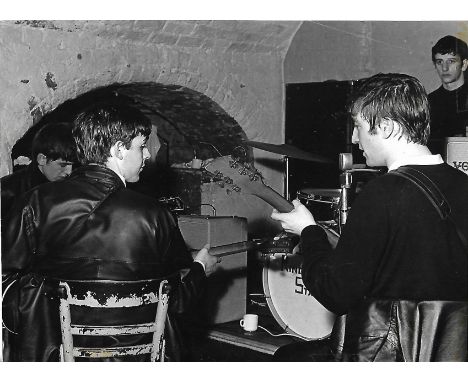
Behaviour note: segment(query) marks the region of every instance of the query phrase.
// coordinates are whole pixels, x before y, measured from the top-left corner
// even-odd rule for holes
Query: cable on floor
[[[265,331],[270,335],[274,337],[285,336],[289,336],[299,338],[303,340],[310,340],[307,338],[299,335],[287,333],[274,334],[265,328],[259,325],[258,328],[259,328]]]

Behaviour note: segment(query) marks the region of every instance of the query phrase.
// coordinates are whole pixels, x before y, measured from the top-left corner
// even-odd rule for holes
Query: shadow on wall
[[[204,184],[209,184],[214,181],[199,169],[193,169],[186,166],[192,161],[195,155],[204,162],[215,157],[230,155],[242,156],[245,162],[253,163],[252,149],[241,144],[247,138],[245,133],[235,120],[231,117],[216,103],[206,96],[185,87],[152,83],[135,83],[126,85],[116,84],[107,87],[99,88],[67,101],[40,119],[14,146],[12,152],[12,160],[20,156],[30,157],[31,140],[39,128],[48,122],[72,121],[78,113],[92,103],[111,100],[133,105],[146,114],[157,128],[157,133],[161,146],[158,152],[153,144],[154,136],[150,136],[149,147],[153,157],[141,174],[139,182],[127,186],[156,199],[180,197],[185,207],[183,212],[190,214],[213,213],[217,211],[218,216],[243,216],[249,218],[249,232],[255,231],[264,232],[269,223],[264,220],[265,208],[269,208],[264,202],[240,195],[235,204],[223,188],[216,187],[216,195],[211,191],[206,194]]]
[[[238,123],[223,110],[219,105],[203,94],[181,86],[150,83],[134,83],[132,84],[115,84],[88,92],[74,99],[68,100],[51,112],[43,116],[14,146],[12,152],[12,159],[22,156],[29,156],[32,139],[37,130],[46,123],[61,121],[72,121],[77,114],[89,105],[96,102],[107,101],[120,102],[133,105],[145,113],[158,128],[158,135],[166,148],[164,159],[171,163],[178,163],[191,161],[195,153],[201,159],[232,153],[241,142],[246,139],[246,135]]]

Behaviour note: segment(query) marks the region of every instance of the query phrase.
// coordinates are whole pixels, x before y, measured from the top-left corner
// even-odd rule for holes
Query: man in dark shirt
[[[68,123],[49,123],[40,128],[33,138],[31,151],[32,159],[31,163],[25,168],[5,176],[0,179],[1,194],[1,227],[2,233],[5,229],[6,219],[8,213],[11,209],[17,199],[26,192],[38,185],[66,178],[71,172],[73,163],[76,162],[76,146],[71,131],[72,125]],[[4,361],[10,361],[10,333],[3,327],[3,357]]]
[[[35,135],[32,144],[32,162],[25,168],[5,176],[0,179],[1,189],[1,216],[3,221],[14,202],[20,195],[41,184],[52,181],[60,180],[65,178],[71,173],[73,162],[76,162],[76,152],[75,143],[71,131],[72,124],[67,123],[50,123],[43,126]]]
[[[272,218],[279,221],[286,231],[300,236],[303,259],[302,277],[304,284],[313,296],[329,310],[338,315],[346,315],[343,341],[334,349],[341,360],[356,361],[467,361],[468,256],[462,235],[468,238],[468,175],[444,163],[440,155],[432,155],[426,145],[429,132],[429,108],[425,90],[417,79],[403,74],[378,74],[364,81],[355,93],[350,111],[354,121],[353,141],[362,150],[368,166],[388,167],[389,173],[370,181],[355,199],[336,248],[332,250],[325,233],[304,205],[295,199],[293,212],[286,213],[272,212]],[[449,219],[441,217],[429,198],[411,181],[394,173],[403,170],[417,171],[431,180],[445,197],[451,210],[450,214],[461,235]]]
[[[442,83],[438,89],[429,94],[429,98],[431,118],[431,132],[430,136],[429,147],[433,153],[437,153],[444,154],[444,137],[465,136],[468,128],[468,86],[465,82],[464,76],[468,65],[468,51],[467,44],[463,41],[453,36],[445,36],[438,41],[432,49],[432,60]]]

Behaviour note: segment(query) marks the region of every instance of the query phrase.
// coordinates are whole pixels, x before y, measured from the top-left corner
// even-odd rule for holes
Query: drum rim
[[[272,314],[278,323],[287,333],[295,335],[303,338],[307,340],[313,340],[314,338],[304,336],[296,332],[289,327],[282,319],[275,307],[272,300],[271,293],[268,283],[268,267],[264,266],[262,272],[262,282],[266,300],[268,306]]]
[[[319,191],[332,192],[330,191],[336,192],[339,194],[341,190],[340,188],[321,188],[311,187],[307,187],[299,190],[301,192],[309,192],[306,190],[312,190],[316,191],[316,194]],[[314,193],[313,191],[312,193]]]
[[[318,340],[322,340],[328,338],[331,334],[331,329],[329,334],[319,337],[313,337],[305,336],[296,332],[292,329],[284,322],[273,303],[269,286],[268,281],[268,266],[264,265],[262,272],[262,277],[263,291],[264,291],[267,304],[272,314],[277,322],[282,328],[284,330],[291,335],[299,337],[307,341],[314,340],[314,341]],[[280,255],[283,253],[278,253],[274,254],[270,254],[270,256],[275,255]]]
[[[297,196],[308,197],[312,197],[319,196],[323,198],[331,198],[335,201],[339,200],[341,196],[341,189],[339,188],[304,188],[297,191]]]
[[[271,313],[279,325],[288,333],[294,336],[297,336],[306,340],[320,340],[328,338],[331,334],[331,332],[324,336],[320,337],[308,337],[300,334],[291,329],[282,319],[273,303],[272,299],[271,292],[268,282],[268,274],[270,258],[275,256],[282,255],[288,255],[288,253],[280,252],[268,254],[265,260],[262,271],[262,283],[263,289],[265,296],[266,301]],[[325,226],[321,224],[316,224],[324,229],[329,241],[333,248],[335,248],[337,244],[340,237],[340,234],[333,229]]]

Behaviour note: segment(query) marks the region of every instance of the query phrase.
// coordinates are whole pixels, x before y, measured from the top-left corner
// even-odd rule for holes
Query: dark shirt
[[[304,284],[314,297],[328,309],[336,314],[344,314],[366,298],[396,300],[445,300],[468,301],[468,261],[466,252],[452,225],[446,221],[442,221],[433,205],[416,186],[406,179],[397,176],[383,175],[368,183],[355,200],[336,249],[332,251],[326,237],[324,230],[317,226],[306,227],[301,234],[301,251],[304,255],[303,274]],[[412,166],[425,174],[438,186],[449,202],[454,220],[458,223],[460,229],[468,238],[468,175],[444,163],[438,165]]]
[[[444,137],[465,136],[468,125],[468,84],[466,83],[454,91],[449,91],[441,87],[429,94],[428,99],[429,99],[431,120],[431,130],[429,147],[433,153],[444,154],[443,150]]]
[[[5,176],[0,179],[1,189],[1,217],[3,221],[17,198],[21,195],[33,188],[41,184],[48,182],[48,180],[40,171],[36,163],[31,163],[25,168],[11,174]]]

